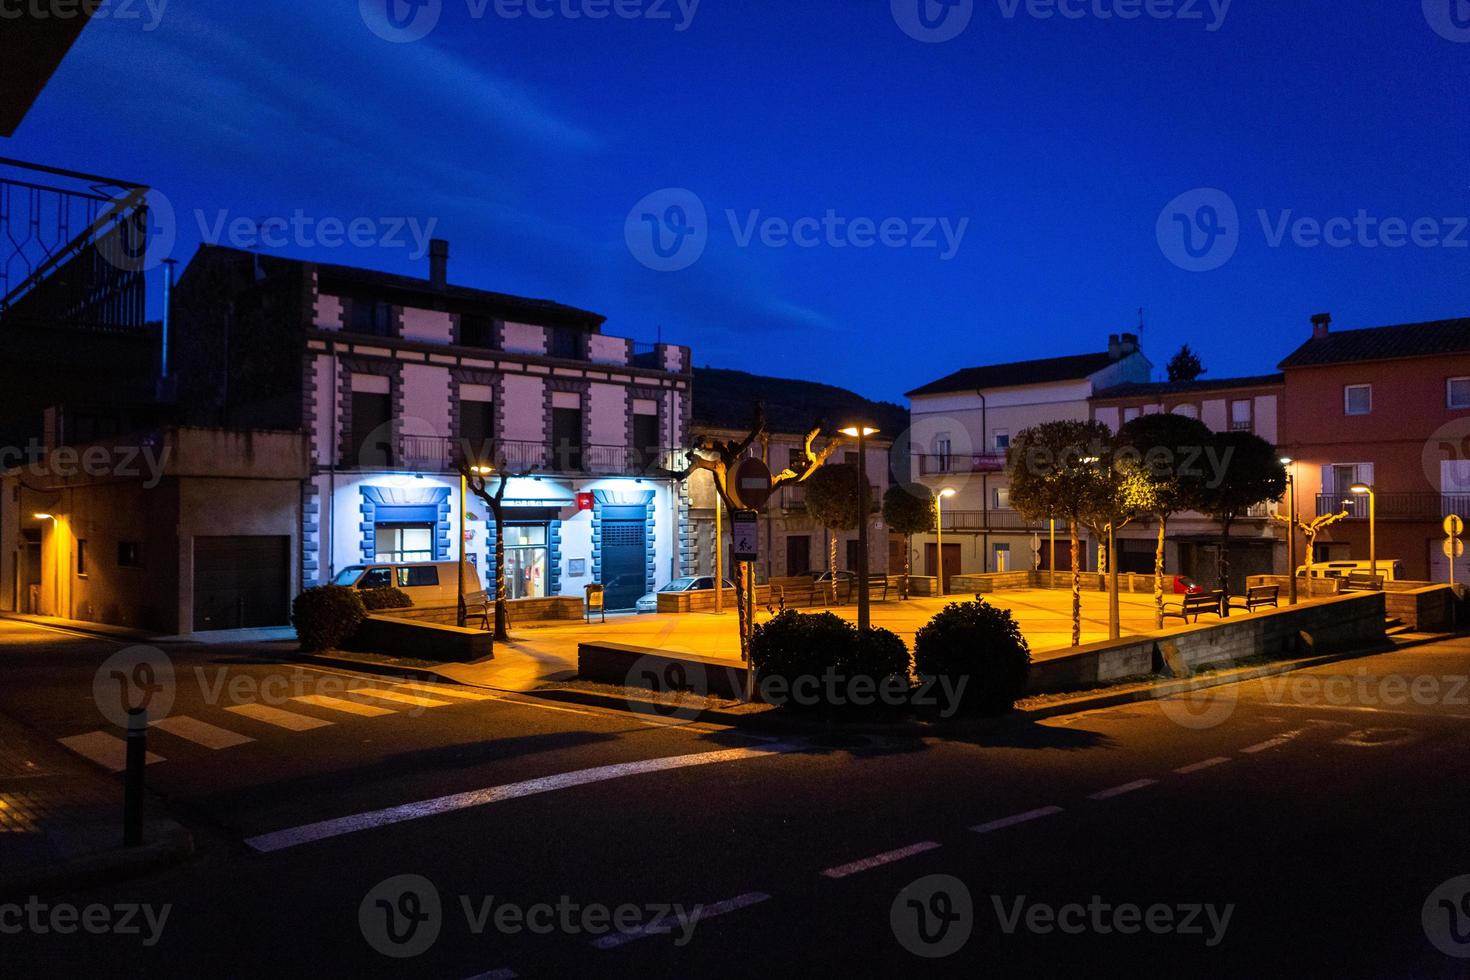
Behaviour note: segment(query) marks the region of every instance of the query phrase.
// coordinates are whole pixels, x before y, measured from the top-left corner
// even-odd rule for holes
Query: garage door
[[[613,610],[631,609],[646,592],[646,524],[641,520],[604,520],[602,531],[602,572],[604,581],[606,608]]]
[[[194,629],[198,631],[280,626],[289,625],[290,537],[250,536],[246,537],[195,537],[194,542]]]

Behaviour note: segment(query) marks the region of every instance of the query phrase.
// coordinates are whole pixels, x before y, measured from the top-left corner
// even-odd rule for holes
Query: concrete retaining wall
[[[457,627],[382,615],[369,615],[348,644],[350,650],[449,663],[470,663],[493,656],[492,634],[478,629],[461,629]]]
[[[1407,591],[1385,591],[1386,615],[1400,620],[1411,630],[1432,632],[1453,630],[1457,624],[1459,597],[1458,590],[1445,584],[1425,587]]]
[[[715,590],[695,590],[693,591],[668,593],[662,592],[657,593],[658,613],[671,613],[713,612],[715,607]],[[770,585],[758,585],[755,589],[755,603],[759,609],[772,601]],[[724,590],[724,608],[732,612],[736,610],[736,591],[732,588]]]
[[[1085,645],[1064,656],[1032,663],[1029,688],[1033,692],[1056,691],[1166,670],[1163,644],[1172,643],[1182,664],[1191,669],[1205,665],[1227,663],[1261,655],[1279,656],[1302,652],[1308,647],[1299,634],[1310,633],[1313,649],[1324,653],[1371,647],[1385,643],[1385,597],[1383,593],[1355,593],[1247,615],[1238,613],[1227,619],[1172,628],[1131,637]]]
[[[556,620],[568,620],[575,621],[583,619],[583,600],[577,597],[562,596],[531,599],[510,600],[508,604],[511,623]],[[452,626],[457,624],[457,606],[451,605],[414,607],[381,611],[380,615],[398,619]],[[482,616],[482,609],[472,606],[468,611],[468,623],[472,626],[479,626]],[[491,614],[493,623],[493,607]]]
[[[610,684],[649,688],[656,691],[689,690],[702,695],[706,694],[734,699],[744,697],[746,669],[717,659],[696,654],[648,648],[609,642],[589,642],[578,644],[578,674],[580,679]]]

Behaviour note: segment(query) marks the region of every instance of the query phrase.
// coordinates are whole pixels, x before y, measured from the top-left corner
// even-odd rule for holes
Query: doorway
[[[943,580],[941,586],[941,591],[948,592],[950,580],[955,576],[961,574],[962,554],[962,548],[960,544],[945,543],[943,547]],[[925,543],[925,569],[928,576],[933,577],[937,575],[937,545],[933,543]]]

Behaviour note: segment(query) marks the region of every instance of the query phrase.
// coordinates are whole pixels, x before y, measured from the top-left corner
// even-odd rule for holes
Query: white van
[[[387,563],[348,566],[335,576],[332,584],[350,587],[363,591],[396,587],[410,597],[415,607],[454,607],[457,603],[458,579],[455,561],[441,562]],[[464,588],[466,605],[470,609],[482,609],[487,600],[485,590],[475,566],[464,562]]]
[[[1327,561],[1315,563],[1310,567],[1311,576],[1315,578],[1345,578],[1354,573],[1371,574],[1373,562],[1365,560],[1347,560],[1345,561]],[[1403,575],[1401,560],[1380,557],[1377,561],[1377,574],[1387,581],[1394,581],[1402,579]],[[1308,570],[1306,566],[1299,566],[1296,571],[1297,576],[1305,576]]]

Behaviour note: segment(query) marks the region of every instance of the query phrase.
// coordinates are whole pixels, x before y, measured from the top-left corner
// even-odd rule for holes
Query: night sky
[[[516,0],[440,0],[399,10],[403,32],[434,28],[414,42],[358,0],[172,0],[160,13],[135,0],[91,24],[3,155],[151,183],[175,211],[173,256],[186,260],[204,237],[231,243],[234,219],[364,219],[356,246],[288,229],[280,253],[426,276],[412,227],[453,241],[453,282],[562,301],[606,314],[610,334],[691,344],[698,363],[822,380],[888,399],[964,365],[1103,349],[1108,333],[1134,329],[1146,307],[1145,350],[1159,369],[1183,341],[1196,348],[1213,376],[1265,372],[1309,334],[1309,315],[1331,310],[1337,329],[1465,315],[1470,266],[1469,4],[1462,0],[1240,0],[1156,1],[1136,19],[1110,18],[1130,0],[1071,0],[1080,18],[1036,18],[1010,0],[892,0],[702,0],[599,0],[536,0],[552,17],[532,18]],[[1355,219],[1325,244],[1281,221]],[[794,225],[807,246],[792,245],[767,218]],[[566,16],[620,8],[638,18]]]

